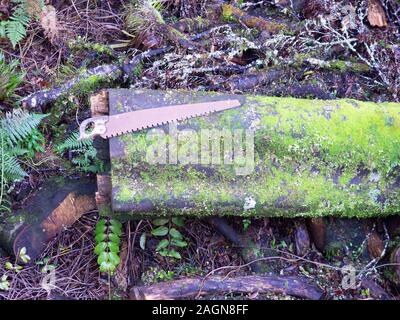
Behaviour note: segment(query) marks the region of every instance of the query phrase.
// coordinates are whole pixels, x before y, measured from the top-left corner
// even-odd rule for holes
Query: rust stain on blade
[[[104,138],[109,138],[127,133],[150,128],[165,124],[174,121],[180,121],[204,115],[211,113],[233,108],[240,106],[239,100],[226,100],[222,101],[210,102],[191,104],[176,105],[150,109],[141,110],[109,116],[106,126],[106,132],[100,135]]]

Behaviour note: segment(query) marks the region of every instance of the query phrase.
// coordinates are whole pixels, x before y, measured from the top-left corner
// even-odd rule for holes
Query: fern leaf
[[[0,38],[2,38],[6,37],[6,28],[7,22],[5,21],[0,21]]]
[[[4,168],[4,180],[7,182],[11,182],[19,180],[26,176],[26,172],[22,169],[17,159],[6,152],[4,154],[4,164],[3,162]]]
[[[41,121],[43,119],[48,116],[45,114],[33,114],[29,113],[24,110],[20,109],[14,109],[12,112],[6,113],[6,117],[1,120],[0,121],[1,128],[7,133],[6,140],[11,146],[23,140],[30,135],[31,131],[37,128]]]
[[[17,21],[8,21],[8,22],[6,26],[6,34],[14,48],[17,44],[19,42],[26,36],[26,30],[24,25]]]
[[[78,140],[79,136],[79,133],[80,132],[76,131],[71,134],[71,136],[67,138],[64,142],[57,146],[57,150],[59,153],[63,153],[67,150],[75,151],[82,150],[86,149],[92,146],[93,141],[92,139],[88,139]]]
[[[31,19],[29,14],[27,10],[27,4],[25,0],[16,0],[12,1],[15,5],[14,11],[8,21],[3,21],[2,26],[0,29],[0,37],[7,36],[15,49],[16,44],[20,41],[26,36],[26,29]]]

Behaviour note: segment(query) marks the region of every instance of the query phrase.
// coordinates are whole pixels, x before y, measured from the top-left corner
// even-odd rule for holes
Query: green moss
[[[86,77],[82,79],[75,85],[72,91],[72,93],[78,96],[87,96],[94,92],[95,91],[101,88],[110,81],[108,75],[104,77],[103,76],[93,75],[88,76],[90,77]]]
[[[347,66],[345,61],[339,60],[333,60],[335,61],[331,61],[330,64],[331,68],[334,69],[338,70],[343,73],[344,72],[347,70]]]
[[[236,22],[237,20],[235,16],[233,14],[232,7],[228,5],[223,5],[222,8],[222,20],[225,22]]]
[[[72,50],[77,51],[81,51],[86,50],[93,51],[99,54],[100,55],[106,55],[112,57],[114,56],[113,50],[108,46],[103,44],[97,43],[92,43],[79,36],[78,37],[78,38],[68,43],[68,47]]]
[[[128,183],[124,183],[121,181],[119,181],[118,186],[119,186],[119,190],[116,196],[116,198],[120,201],[126,202],[127,201],[133,201],[131,200],[135,199],[135,190],[130,187]],[[115,180],[114,183],[116,183]]]

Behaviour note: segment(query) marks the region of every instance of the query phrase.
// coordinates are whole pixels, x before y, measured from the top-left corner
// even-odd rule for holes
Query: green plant
[[[35,128],[32,131],[20,144],[20,148],[21,146],[25,151],[26,149],[24,156],[28,158],[32,158],[34,157],[36,152],[44,152],[45,150],[43,146],[45,143],[45,139],[43,135],[39,130]]]
[[[183,218],[179,217],[174,217],[170,219],[168,218],[161,218],[153,220],[152,222],[155,227],[151,232],[152,235],[161,238],[156,248],[156,252],[162,256],[167,257],[171,257],[177,259],[181,259],[181,256],[179,252],[174,249],[177,248],[182,248],[187,246],[187,242],[184,239],[182,234],[178,231],[177,227],[181,227],[185,224]],[[141,243],[143,239],[143,235],[141,236]],[[141,245],[144,250],[144,245],[141,244]]]
[[[130,0],[125,6],[124,10],[125,22],[125,30],[121,31],[131,39],[129,40],[120,40],[120,43],[113,45],[112,48],[118,48],[130,46],[133,38],[135,42],[140,42],[149,35],[150,30],[156,30],[158,25],[163,25],[165,23],[161,13],[163,9],[162,1],[154,0]]]
[[[103,170],[103,162],[97,158],[97,152],[93,145],[93,140],[89,139],[79,140],[79,133],[77,131],[72,133],[70,137],[68,138],[62,143],[56,147],[56,151],[61,154],[67,151],[73,152],[75,155],[71,162],[76,165],[81,171],[88,172],[96,173]]]
[[[10,283],[9,282],[7,279],[8,279],[8,277],[5,273],[0,279],[0,290],[7,291],[9,290]]]
[[[165,281],[169,281],[173,279],[175,275],[176,275],[174,271],[166,271],[156,266],[154,268],[153,266],[149,268],[149,269],[142,273],[141,279],[145,285],[149,285],[160,282]]]
[[[249,219],[243,219],[242,222],[243,226],[243,230],[246,231],[249,227],[251,224],[251,220]]]
[[[24,145],[29,137],[35,132],[41,121],[48,115],[40,114],[32,114],[20,109],[14,109],[13,111],[5,114],[5,117],[0,118],[0,200],[0,210],[3,210],[7,207],[3,205],[6,186],[12,182],[20,180],[26,176],[26,173],[20,165],[18,158],[22,156],[27,156],[32,151],[29,147],[29,145]]]
[[[99,268],[100,272],[106,272],[109,274],[113,274],[120,261],[119,253],[120,237],[122,233],[122,226],[120,222],[113,219],[103,218],[98,221],[95,228],[95,236],[96,246],[94,252],[98,256],[97,263],[99,264]]]
[[[163,7],[162,2],[157,0],[132,0],[126,5],[125,12],[125,25],[128,32],[134,34],[132,35],[137,35],[144,31],[150,27],[155,23],[165,24],[161,14]]]
[[[0,102],[2,101],[7,102],[11,101],[16,98],[15,91],[18,86],[22,83],[24,77],[24,73],[16,71],[19,64],[19,60],[13,60],[8,64],[5,59],[4,55],[0,50],[0,75],[1,73],[0,82]]]
[[[45,5],[43,0],[10,0],[13,5],[12,14],[8,20],[0,21],[0,38],[8,38],[14,48],[22,39],[24,39],[27,33],[26,30],[29,24],[33,18],[38,18],[43,11]]]
[[[13,9],[12,14],[8,20],[2,21],[0,23],[0,37],[4,38],[8,38],[13,46],[14,48],[26,35],[26,29],[30,22],[33,15],[33,7],[42,5],[43,1],[39,0],[10,0],[13,4]]]

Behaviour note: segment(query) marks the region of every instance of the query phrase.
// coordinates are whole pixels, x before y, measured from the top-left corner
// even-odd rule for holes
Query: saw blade
[[[239,100],[224,100],[222,101],[209,102],[190,104],[174,105],[170,106],[140,110],[109,116],[95,117],[85,120],[81,125],[81,138],[86,137],[85,131],[86,127],[89,123],[93,123],[94,127],[90,135],[99,135],[104,138],[109,138],[132,132],[151,128],[167,124],[174,121],[182,121],[191,118],[201,116],[220,111],[233,108],[240,106]]]

